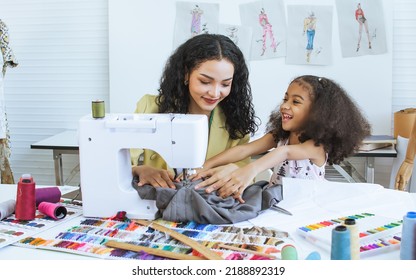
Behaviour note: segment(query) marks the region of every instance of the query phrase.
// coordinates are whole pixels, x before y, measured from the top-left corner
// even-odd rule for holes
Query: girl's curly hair
[[[233,64],[234,68],[233,80],[230,93],[218,106],[220,106],[226,118],[226,129],[232,139],[242,138],[247,134],[254,134],[258,128],[257,119],[252,101],[251,87],[248,80],[249,76],[248,68],[241,50],[227,37],[223,35],[213,34],[202,34],[191,38],[177,48],[167,61],[160,82],[159,94],[156,100],[160,113],[188,113],[188,107],[190,103],[190,95],[188,85],[185,85],[185,77],[204,62],[211,60],[220,60],[224,59]]]
[[[340,85],[333,81],[327,78],[306,75],[295,78],[291,83],[297,83],[310,92],[313,101],[307,123],[303,125],[302,132],[299,137],[299,142],[304,142],[312,138],[316,145],[323,145],[325,150],[328,154],[328,164],[338,164],[345,158],[353,154],[358,148],[364,138],[370,134],[371,130],[371,126],[361,112],[359,108]],[[271,113],[267,127],[267,132],[272,133],[276,142],[288,138],[290,133],[282,129],[282,116],[278,107]]]

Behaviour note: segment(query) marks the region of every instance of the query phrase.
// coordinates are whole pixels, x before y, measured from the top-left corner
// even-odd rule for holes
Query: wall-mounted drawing
[[[373,55],[382,54],[387,52],[387,46],[383,5],[382,1],[376,0],[348,1],[336,0],[336,5],[338,17],[340,43],[343,57],[353,57],[367,55]]]
[[[249,60],[250,56],[251,45],[252,33],[252,28],[244,26],[239,25],[221,24],[220,24],[218,33],[221,34],[228,36],[240,49],[243,53],[246,59]]]
[[[207,3],[185,2],[176,2],[176,16],[174,32],[174,37],[173,48],[175,48],[184,42],[188,39],[199,34],[208,33],[215,34],[213,33],[218,33],[219,21],[219,4],[215,3]]]
[[[331,6],[292,5],[287,6],[288,14],[288,30],[287,49],[286,64],[324,65],[328,65],[332,63],[332,24],[333,12]]]
[[[251,27],[253,31],[251,46],[251,60],[256,60],[286,56],[286,28],[285,9],[282,0],[264,0],[262,1],[254,2],[240,5],[240,13],[242,25]]]

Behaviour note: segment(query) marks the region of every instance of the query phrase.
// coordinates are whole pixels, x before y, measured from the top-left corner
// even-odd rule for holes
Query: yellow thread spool
[[[103,100],[94,100],[96,101],[92,101],[92,117],[95,118],[104,118],[105,116],[105,105]]]

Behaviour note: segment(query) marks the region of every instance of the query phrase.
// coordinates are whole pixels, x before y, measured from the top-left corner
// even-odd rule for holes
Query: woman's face
[[[214,108],[225,98],[230,94],[234,72],[234,65],[227,60],[224,59],[220,60],[210,60],[202,63],[199,67],[194,69],[188,76],[190,97],[189,113],[196,114],[204,114],[209,116]]]

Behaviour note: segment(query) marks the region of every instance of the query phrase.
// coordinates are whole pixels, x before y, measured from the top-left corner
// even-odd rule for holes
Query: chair
[[[389,187],[390,189],[394,189],[395,179],[398,171],[406,156],[406,152],[409,140],[408,138],[405,138],[399,135],[397,137],[396,149],[397,151],[397,157],[394,159],[390,176],[390,183]],[[415,164],[413,170],[412,175],[413,175],[410,180],[409,185],[407,188],[409,192],[416,192],[416,166]]]

